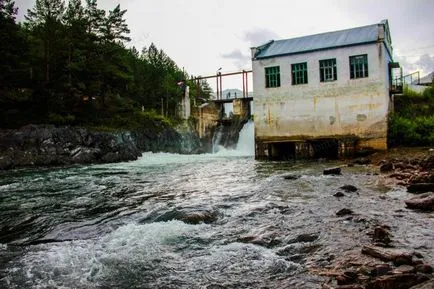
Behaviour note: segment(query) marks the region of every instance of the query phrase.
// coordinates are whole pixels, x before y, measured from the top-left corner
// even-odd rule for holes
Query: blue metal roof
[[[292,54],[308,52],[326,49],[349,46],[376,42],[378,39],[378,28],[380,24],[375,24],[366,26],[331,32],[324,33],[289,39],[273,41],[271,41],[261,46],[257,47],[258,51],[253,59],[259,59]]]

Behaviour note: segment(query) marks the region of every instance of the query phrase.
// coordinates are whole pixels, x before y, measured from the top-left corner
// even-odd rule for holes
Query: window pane
[[[280,67],[278,66],[274,66],[276,67],[266,67],[265,70],[265,79],[266,87],[279,87],[280,85]]]
[[[337,76],[336,59],[329,59],[325,60],[320,60],[320,80],[321,82],[332,81],[337,80]]]
[[[305,63],[292,64],[291,66],[292,74],[292,85],[303,84],[309,83],[308,82],[307,65],[306,61]]]
[[[351,56],[350,57],[350,78],[363,78],[368,77],[368,61],[366,53],[365,55]]]

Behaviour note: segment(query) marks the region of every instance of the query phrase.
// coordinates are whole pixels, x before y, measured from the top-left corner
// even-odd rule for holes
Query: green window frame
[[[320,71],[320,82],[325,82],[336,81],[337,79],[337,69],[336,60],[335,58],[333,59],[329,59],[321,60],[319,61]]]
[[[280,67],[278,66],[274,66],[272,67],[266,67],[265,70],[265,78],[266,88],[279,87],[280,87]]]
[[[351,56],[349,57],[350,69],[350,78],[353,79],[361,78],[365,78],[369,76],[368,69],[368,59],[367,54],[363,54],[365,55],[361,55]]]
[[[307,62],[305,62],[301,63],[291,64],[292,78],[292,85],[307,84],[308,82]]]

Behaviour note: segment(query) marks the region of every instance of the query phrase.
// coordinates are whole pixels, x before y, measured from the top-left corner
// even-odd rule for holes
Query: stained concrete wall
[[[261,143],[309,139],[334,136],[338,137],[355,136],[361,139],[359,145],[373,147],[379,149],[387,149],[387,118],[390,100],[389,93],[389,75],[388,64],[391,60],[384,44],[378,43],[340,48],[252,61],[255,115],[255,135],[256,143],[262,148]],[[368,54],[368,78],[350,79],[349,56]],[[319,60],[336,58],[337,66],[337,80],[332,82],[320,82],[319,65]],[[291,63],[307,62],[308,74],[308,84],[296,85],[291,85]],[[281,86],[276,88],[265,88],[265,67],[280,66],[280,76]],[[259,149],[259,155],[265,153]]]
[[[193,116],[197,119],[196,128],[200,138],[211,138],[217,124],[221,110],[221,104],[217,105],[213,102],[209,102],[201,105],[201,106],[194,108],[193,112]]]

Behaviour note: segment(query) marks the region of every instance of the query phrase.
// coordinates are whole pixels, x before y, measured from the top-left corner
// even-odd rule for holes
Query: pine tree
[[[53,67],[56,56],[56,43],[61,33],[63,15],[65,11],[65,3],[61,0],[36,0],[35,6],[31,11],[29,8],[26,18],[30,27],[35,31],[42,41],[43,43],[44,56],[43,57],[45,81],[49,82],[52,78],[54,67]]]

